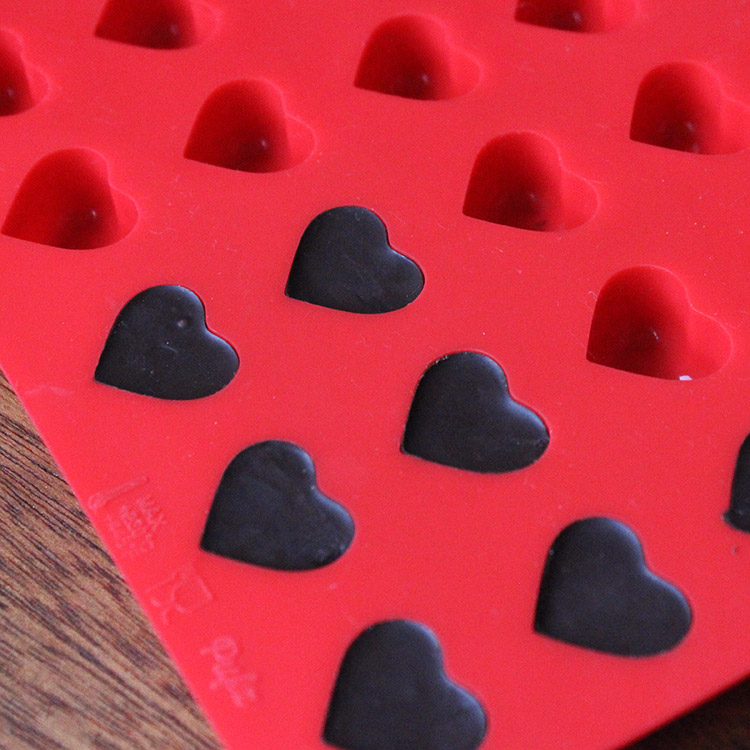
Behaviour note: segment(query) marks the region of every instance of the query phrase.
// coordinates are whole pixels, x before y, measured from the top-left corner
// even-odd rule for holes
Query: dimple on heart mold
[[[592,217],[598,206],[597,194],[591,183],[563,168],[559,151],[552,141],[541,135],[529,132],[519,132],[501,136],[489,142],[478,155],[471,174],[463,208],[464,214],[470,217],[525,230],[552,231],[572,229],[582,224]]]
[[[310,127],[288,114],[280,90],[266,80],[240,80],[224,84],[210,95],[199,112],[184,152],[186,158],[232,170],[260,173],[282,171],[296,166],[309,156],[314,146],[314,136]]]
[[[678,277],[663,268],[644,266],[623,270],[612,277],[602,289],[595,307],[589,337],[587,357],[591,362],[634,373],[665,379],[689,380],[708,376],[720,369],[728,359],[731,352],[731,339],[721,324],[692,307],[685,287]]]
[[[48,88],[47,80],[43,73],[25,59],[21,42],[17,35],[8,29],[0,29],[0,116],[19,114],[35,106],[44,96]]]
[[[726,94],[721,78],[710,66],[694,62],[677,62],[659,66],[646,75],[638,89],[633,112],[630,135],[632,140],[660,147],[699,154],[725,154],[740,151],[750,146],[750,108]]]
[[[609,31],[622,27],[632,20],[637,10],[636,0],[519,0],[516,10],[515,19],[520,22],[566,31],[595,33]]]
[[[146,48],[165,50],[179,49],[192,46],[204,40],[212,31],[216,21],[214,10],[199,0],[110,0],[103,10],[95,30],[96,36],[109,40]]]
[[[409,15],[391,19],[383,23],[375,30],[367,43],[356,74],[355,85],[359,88],[411,99],[432,100],[451,99],[467,93],[476,86],[480,76],[480,70],[476,61],[465,52],[456,47],[444,25],[435,19],[425,16]]]
[[[89,149],[71,149],[53,153],[45,157],[34,166],[21,184],[2,228],[2,234],[35,243],[68,249],[90,249],[103,247],[118,242],[131,231],[137,220],[138,212],[134,201],[111,185],[107,163],[101,155]]]

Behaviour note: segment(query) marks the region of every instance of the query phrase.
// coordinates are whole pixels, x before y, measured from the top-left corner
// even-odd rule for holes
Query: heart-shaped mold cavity
[[[640,541],[630,528],[619,522],[608,518],[587,518],[569,525],[560,533],[551,546],[542,577],[533,628],[538,632],[567,643],[620,656],[642,657],[655,655],[672,649],[687,635],[692,622],[692,614],[686,598],[677,588],[653,574],[646,566]]]
[[[519,0],[516,10],[515,19],[520,22],[561,30],[592,33],[609,31],[622,27],[632,20],[636,11],[635,0]]]
[[[101,155],[88,149],[72,149],[53,153],[45,157],[34,166],[21,184],[2,229],[3,234],[31,242],[67,249],[87,249],[103,247],[115,243],[127,235],[135,225],[138,215],[137,209],[132,199],[113,188],[110,183],[107,163]]]
[[[110,40],[137,46],[155,49],[177,49],[193,46],[207,37],[211,32],[215,24],[215,12],[205,4],[196,0],[111,0],[105,5],[95,30],[96,36]]]
[[[307,125],[288,114],[281,93],[274,85],[262,80],[242,81],[226,83],[211,94],[200,110],[183,155],[189,159],[233,170],[263,173],[290,169],[303,161],[311,154],[314,144],[314,135]]]
[[[549,444],[549,434],[544,423],[536,413],[515,401],[510,395],[505,375],[501,367],[488,356],[475,352],[459,352],[439,359],[426,370],[418,384],[405,428],[402,448],[404,452],[427,460],[461,469],[489,473],[509,472],[529,466],[541,457]]]
[[[565,230],[577,227],[592,217],[598,206],[597,193],[588,181],[571,173],[563,167],[558,149],[548,138],[528,131],[504,135],[490,141],[478,155],[472,171],[463,209],[465,215],[486,221],[527,230],[546,231]]]
[[[634,373],[667,379],[688,380],[708,376],[720,369],[728,359],[731,352],[731,341],[725,329],[716,321],[697,311],[691,306],[685,286],[675,275],[665,269],[646,266],[623,270],[611,278],[602,289],[595,306],[588,344],[587,359],[591,362]]]
[[[729,525],[738,530],[750,533],[750,434],[743,442],[738,453],[731,489],[730,504],[729,510],[724,514],[724,519]]]
[[[40,71],[25,60],[21,43],[18,37],[10,31],[0,28],[0,116],[13,115],[26,111],[36,105],[43,97],[47,90],[48,86],[46,78]]]
[[[435,635],[422,624],[405,620],[393,620],[376,624],[363,631],[349,647],[342,662],[330,704],[324,730],[324,740],[335,747],[352,750],[475,750],[481,745],[486,732],[487,720],[483,708],[475,697],[451,681],[445,673],[440,645]]]
[[[355,78],[355,87],[412,99],[429,100],[448,99],[463,95],[475,87],[480,77],[480,69],[475,60],[454,45],[445,26],[437,20],[423,16],[409,15],[391,19],[383,23],[374,31],[366,45]]]
[[[690,62],[666,64],[654,69],[643,79],[637,94],[632,118],[630,136],[632,140],[660,147],[700,154],[723,154],[737,152],[750,146],[750,109],[745,105],[728,97],[717,73],[706,65]]]
[[[352,543],[355,530],[352,518],[341,505],[321,493],[317,486],[314,465],[308,454],[298,446],[285,441],[267,441],[253,445],[239,453],[230,463],[223,475],[212,505],[201,541],[202,550],[234,560],[277,570],[300,571],[316,569],[330,564],[342,556]]]
[[[314,304],[348,312],[374,314],[395,311],[411,303],[420,293],[425,282],[418,265],[389,246],[386,226],[375,213],[363,207],[345,206],[328,210],[317,216],[308,226],[301,239],[291,268],[286,290],[287,296]]]
[[[181,286],[165,285],[149,288],[139,293],[126,304],[117,317],[107,339],[95,373],[95,381],[141,395],[170,400],[191,400],[209,396],[226,387],[236,374],[239,364],[238,356],[230,345],[207,329],[203,304],[195,293]]]

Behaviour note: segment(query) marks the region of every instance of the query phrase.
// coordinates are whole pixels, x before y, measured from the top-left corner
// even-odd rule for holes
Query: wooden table
[[[3,529],[0,547],[0,749],[5,750],[218,750],[219,745],[139,609],[4,378],[0,374],[0,523]],[[750,680],[637,744],[628,750],[750,750]],[[247,750],[294,750],[293,748],[256,748],[249,740]]]

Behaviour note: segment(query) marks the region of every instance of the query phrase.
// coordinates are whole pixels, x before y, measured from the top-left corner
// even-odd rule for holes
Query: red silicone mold
[[[264,4],[225,0],[78,0],[8,5],[0,28],[0,305],[1,365],[227,749],[601,750],[620,747],[750,674],[750,472],[748,466],[750,339],[747,215],[750,132],[750,61],[747,8],[738,0],[523,0],[459,4],[445,0]]]

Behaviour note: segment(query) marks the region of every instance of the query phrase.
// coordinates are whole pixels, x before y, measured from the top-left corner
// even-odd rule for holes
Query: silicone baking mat
[[[0,36],[0,317],[0,364],[226,747],[271,750],[605,749],[621,746],[750,673],[750,553],[749,344],[747,252],[750,71],[747,7],[740,1],[564,0],[310,2],[252,3],[229,0],[77,0],[67,3],[5,3]]]

